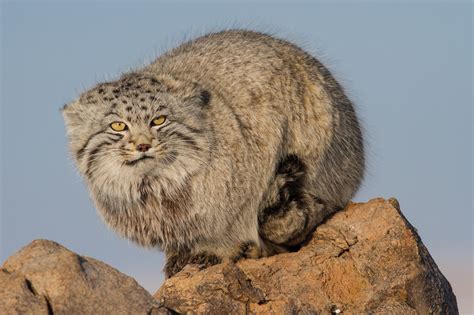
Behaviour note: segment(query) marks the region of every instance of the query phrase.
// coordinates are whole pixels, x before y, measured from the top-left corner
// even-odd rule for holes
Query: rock
[[[155,313],[158,309],[152,296],[133,279],[123,274],[106,264],[91,258],[80,256],[68,250],[55,242],[44,240],[35,240],[6,261],[3,266],[0,273],[0,314],[148,314]]]
[[[441,273],[414,229],[403,216],[395,199],[374,199],[367,203],[351,204],[344,210],[337,213],[317,228],[311,240],[297,252],[283,254],[258,260],[248,259],[235,263],[225,263],[201,270],[196,266],[188,266],[182,271],[166,281],[154,295],[163,307],[180,313],[241,314],[247,313],[264,314],[360,314],[364,313],[387,314],[458,314],[456,299],[448,282]]]
[[[178,313],[239,314],[249,313],[262,314],[432,314],[458,314],[456,299],[448,282],[439,270],[414,229],[403,216],[395,199],[374,199],[367,203],[351,204],[344,210],[337,213],[317,228],[311,240],[297,252],[283,254],[257,260],[249,259],[234,263],[224,263],[202,270],[197,266],[189,265],[182,271],[166,281],[155,295],[156,300],[134,280],[100,261],[78,255],[51,241],[41,240],[34,241],[7,260],[0,271],[0,314],[174,314]]]

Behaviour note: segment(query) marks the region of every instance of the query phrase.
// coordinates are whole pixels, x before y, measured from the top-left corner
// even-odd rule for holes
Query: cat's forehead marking
[[[82,104],[89,105],[97,105],[108,108],[106,116],[112,113],[132,123],[138,123],[147,122],[166,108],[170,109],[165,96],[169,91],[167,86],[155,78],[147,76],[134,74],[129,74],[116,81],[111,82],[101,83],[82,95],[80,99]]]

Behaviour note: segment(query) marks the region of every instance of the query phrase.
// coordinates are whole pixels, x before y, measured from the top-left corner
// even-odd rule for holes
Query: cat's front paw
[[[218,264],[222,262],[221,258],[213,254],[203,252],[195,255],[190,255],[186,253],[171,253],[167,255],[167,259],[164,270],[165,275],[166,279],[170,278],[180,271],[187,265],[192,264],[197,266],[201,270],[205,269],[213,265]]]
[[[200,254],[192,256],[189,260],[188,264],[193,264],[197,265],[200,270],[202,270],[214,265],[221,263],[222,261],[219,257],[213,254],[205,253],[200,253]]]
[[[236,250],[236,254],[232,257],[231,261],[236,262],[242,259],[252,258],[255,259],[265,256],[262,252],[262,250],[255,242],[251,241],[247,241],[240,244]]]

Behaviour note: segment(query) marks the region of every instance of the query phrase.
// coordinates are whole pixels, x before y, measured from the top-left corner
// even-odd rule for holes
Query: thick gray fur
[[[320,62],[293,44],[261,33],[242,30],[229,30],[204,36],[183,44],[163,55],[150,65],[124,75],[116,81],[98,84],[63,109],[72,153],[98,210],[106,224],[121,235],[143,246],[159,248],[167,253],[168,261],[165,271],[169,277],[190,262],[209,264],[246,257],[258,258],[295,248],[330,214],[346,205],[357,189],[363,177],[364,161],[362,136],[353,106],[331,74]],[[128,130],[115,132],[108,126],[115,121],[126,122]],[[151,120],[161,115],[166,115],[166,122],[158,127],[150,127]],[[137,144],[148,144],[152,148],[145,152],[137,150]]]

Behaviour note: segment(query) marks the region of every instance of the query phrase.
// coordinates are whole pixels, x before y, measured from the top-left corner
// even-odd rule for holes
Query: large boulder
[[[317,228],[311,240],[297,252],[282,254],[257,260],[249,259],[234,263],[224,263],[202,270],[197,266],[189,265],[182,271],[166,281],[153,297],[134,280],[100,261],[75,254],[55,242],[40,240],[34,241],[9,258],[0,271],[0,314],[174,314],[178,313],[239,314],[249,313],[266,314],[458,314],[456,299],[448,282],[439,270],[414,229],[403,216],[395,199],[374,199],[367,203],[351,204],[344,210],[337,213]]]
[[[257,260],[249,259],[233,264],[229,263],[217,265],[204,270],[191,266],[166,281],[155,295],[163,307],[182,313],[188,312],[222,314],[242,314],[246,313],[267,314],[422,314],[458,314],[456,299],[448,282],[441,273],[414,229],[403,216],[395,199],[374,199],[367,203],[351,204],[344,210],[337,213],[317,228],[310,242],[298,251]]]
[[[123,274],[104,263],[91,258],[77,255],[55,242],[44,240],[35,240],[7,260],[0,271],[0,314],[145,314],[149,314],[154,308],[154,298],[133,279]]]

